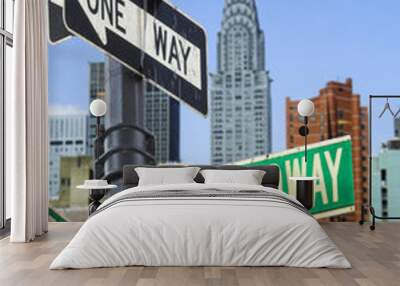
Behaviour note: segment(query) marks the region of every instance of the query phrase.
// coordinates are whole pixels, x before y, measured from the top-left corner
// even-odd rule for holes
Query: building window
[[[338,110],[340,111],[337,111],[337,118],[339,119],[343,119],[344,117],[344,112],[342,110]]]
[[[382,169],[381,172],[381,181],[386,181],[387,173],[386,169]]]

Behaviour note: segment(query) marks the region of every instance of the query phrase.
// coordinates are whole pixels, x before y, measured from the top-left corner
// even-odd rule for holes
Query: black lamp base
[[[89,208],[89,215],[90,215],[96,211],[97,209],[101,204],[100,200],[105,196],[106,192],[106,190],[102,189],[98,189],[94,190],[94,189],[89,191],[89,197],[90,201]]]
[[[296,183],[296,192],[297,200],[301,202],[306,209],[310,210],[313,208],[314,202],[314,194],[313,190],[314,186],[314,181],[312,180],[297,180]]]

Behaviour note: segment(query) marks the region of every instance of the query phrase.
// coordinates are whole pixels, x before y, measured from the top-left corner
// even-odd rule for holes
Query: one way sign
[[[90,42],[136,72],[143,75],[150,81],[175,98],[185,102],[203,114],[207,115],[207,45],[206,34],[203,28],[169,4],[161,0],[65,0],[64,7],[64,21],[67,28],[70,32]]]

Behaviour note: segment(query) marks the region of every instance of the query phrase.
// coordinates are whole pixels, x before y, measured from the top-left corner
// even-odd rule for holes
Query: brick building
[[[318,96],[311,99],[315,105],[315,113],[309,120],[309,125],[310,133],[308,139],[308,143],[314,143],[337,137],[348,135],[352,136],[354,182],[355,198],[355,213],[331,219],[334,220],[359,221],[361,214],[361,206],[368,203],[368,111],[367,107],[361,107],[360,102],[360,96],[353,93],[352,79],[347,79],[345,83],[333,81],[328,82],[325,88],[321,89]],[[299,135],[298,130],[303,124],[303,119],[298,115],[297,110],[298,100],[293,100],[286,98],[287,134],[287,147],[292,148],[304,145],[304,138]]]

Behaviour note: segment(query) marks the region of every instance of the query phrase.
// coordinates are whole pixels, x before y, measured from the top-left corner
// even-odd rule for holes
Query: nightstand
[[[296,181],[296,197],[299,202],[301,202],[306,209],[310,210],[313,208],[314,204],[314,181],[318,180],[320,178],[314,177],[290,177],[289,179],[293,181]]]
[[[89,205],[89,215],[90,215],[95,212],[100,205],[101,205],[100,201],[105,195],[109,190],[117,188],[117,186],[115,185],[109,185],[107,181],[103,180],[85,180],[84,185],[77,186],[77,189],[88,190],[89,190],[89,197],[91,201]]]

